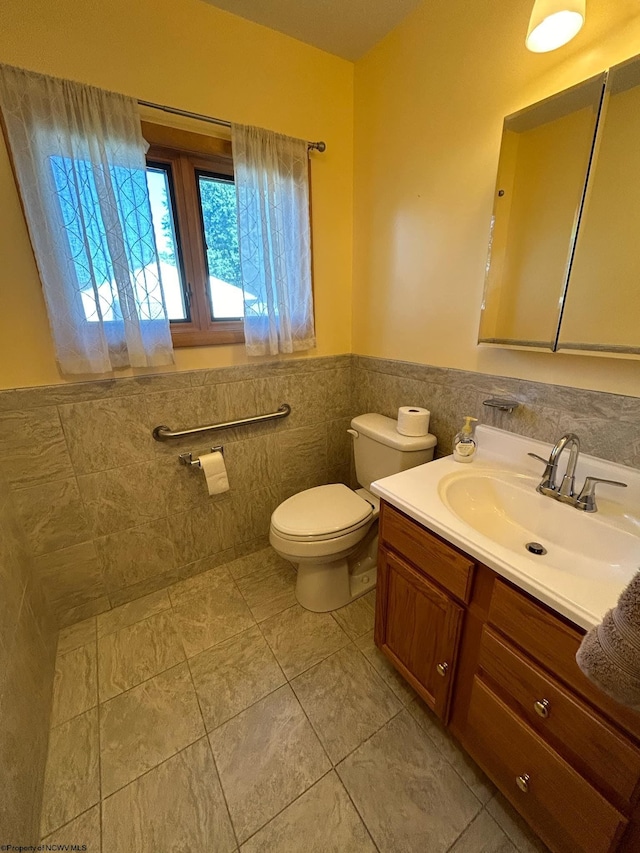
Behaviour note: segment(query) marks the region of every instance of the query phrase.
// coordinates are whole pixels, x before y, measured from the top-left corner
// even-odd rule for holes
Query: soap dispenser
[[[471,422],[477,422],[476,418],[469,416],[465,416],[465,423],[462,428],[455,436],[453,446],[453,455],[454,461],[465,463],[472,462],[477,451],[477,442],[474,435],[474,429]]]

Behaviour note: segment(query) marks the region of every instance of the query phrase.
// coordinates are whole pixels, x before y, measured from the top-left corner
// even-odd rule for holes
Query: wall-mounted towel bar
[[[290,414],[291,408],[289,404],[283,403],[276,412],[254,416],[227,422],[202,426],[184,430],[173,431],[167,426],[162,425],[155,427],[152,433],[154,439],[158,441],[164,441],[197,434],[210,431],[215,431],[284,418]]]

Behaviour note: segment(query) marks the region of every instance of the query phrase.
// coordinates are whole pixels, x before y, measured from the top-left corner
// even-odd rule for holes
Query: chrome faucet
[[[599,483],[621,487],[626,487],[626,483],[594,477],[587,477],[580,493],[576,497],[575,488],[575,474],[580,448],[580,442],[578,436],[572,433],[567,433],[558,440],[552,449],[548,461],[533,452],[528,455],[544,463],[546,467],[541,481],[537,488],[539,493],[587,512],[597,512],[597,505],[595,499],[595,487]],[[556,484],[559,459],[566,446],[570,447],[569,457],[564,475],[559,487]]]

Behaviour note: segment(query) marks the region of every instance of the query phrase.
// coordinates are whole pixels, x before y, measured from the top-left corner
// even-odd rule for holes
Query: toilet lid
[[[370,517],[373,511],[372,505],[343,484],[331,484],[305,490],[284,501],[272,514],[272,524],[285,535],[296,537],[326,536],[356,526]]]

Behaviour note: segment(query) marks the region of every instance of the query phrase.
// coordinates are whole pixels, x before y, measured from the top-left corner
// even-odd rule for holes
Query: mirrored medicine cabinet
[[[612,355],[633,358],[640,358],[640,57],[636,57],[580,84],[508,117],[504,121],[479,332],[479,344],[517,348]]]

